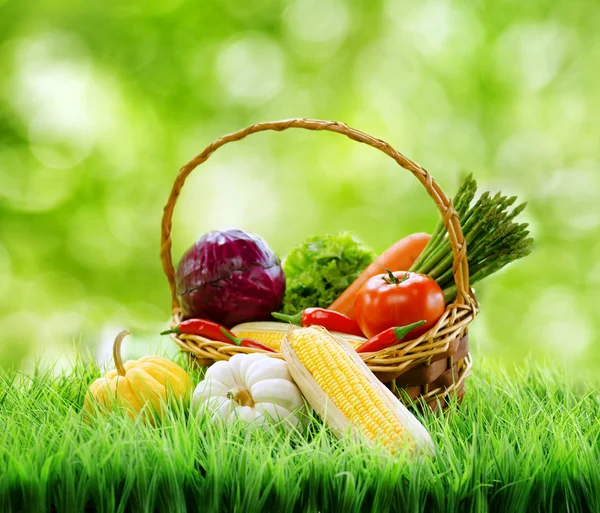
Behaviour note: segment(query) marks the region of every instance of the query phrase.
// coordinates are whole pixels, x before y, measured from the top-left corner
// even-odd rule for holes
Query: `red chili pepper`
[[[185,334],[201,336],[212,340],[229,343],[230,341],[224,334],[223,330],[233,337],[233,333],[217,323],[203,319],[189,319],[169,330],[162,332],[161,335],[173,333],[180,334]]]
[[[275,353],[275,350],[259,342],[249,338],[241,338],[235,337],[235,335],[225,328],[222,328],[222,332],[224,336],[228,338],[227,342],[232,342],[236,345],[244,347],[259,349],[269,352]]]
[[[374,352],[382,350],[392,346],[403,340],[410,331],[422,325],[427,321],[423,320],[405,326],[389,328],[371,338],[356,349],[357,353],[370,352]]]
[[[365,337],[356,321],[345,315],[335,311],[321,308],[308,308],[295,315],[287,315],[275,312],[271,314],[276,319],[305,327],[316,325],[321,326],[331,331]]]

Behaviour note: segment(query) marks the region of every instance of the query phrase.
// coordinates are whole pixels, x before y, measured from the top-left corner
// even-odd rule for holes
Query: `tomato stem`
[[[405,281],[409,278],[409,273],[407,272],[403,275],[401,279],[398,279],[393,273],[390,269],[384,268],[387,274],[387,276],[383,276],[382,278],[384,282],[390,285],[394,284],[396,285],[401,283]]]

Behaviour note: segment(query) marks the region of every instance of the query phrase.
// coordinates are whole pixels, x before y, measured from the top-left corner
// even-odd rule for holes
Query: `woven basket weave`
[[[265,131],[280,131],[296,128],[318,131],[324,130],[341,134],[353,140],[376,148],[396,161],[398,165],[412,173],[422,184],[440,212],[447,231],[454,259],[453,272],[457,290],[457,295],[453,303],[448,305],[435,326],[417,339],[401,343],[379,352],[360,354],[362,358],[373,372],[405,401],[416,401],[434,408],[446,405],[449,396],[453,395],[460,399],[464,390],[464,380],[470,374],[471,358],[468,351],[458,355],[459,342],[466,337],[468,325],[478,312],[478,304],[469,283],[467,249],[458,216],[450,200],[427,171],[384,142],[339,122],[302,119],[292,119],[272,122],[258,123],[215,140],[198,155],[179,170],[164,210],[162,221],[161,260],[172,293],[172,326],[182,321],[181,311],[176,289],[175,274],[171,253],[172,245],[171,236],[173,210],[186,179],[195,168],[205,162],[218,149],[228,143],[241,140],[252,134]],[[171,334],[171,338],[199,364],[205,366],[219,360],[227,360],[235,354],[261,352],[265,351],[210,340],[199,336]],[[405,375],[421,376],[416,384],[401,378]],[[280,353],[264,353],[276,358],[282,358]],[[445,366],[437,362],[446,362]]]

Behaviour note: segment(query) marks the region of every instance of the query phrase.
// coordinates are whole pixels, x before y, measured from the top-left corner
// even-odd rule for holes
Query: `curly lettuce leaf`
[[[306,308],[313,307],[327,308],[359,275],[377,256],[374,252],[347,232],[336,234],[329,234],[309,238],[291,250],[284,262],[283,267],[286,277],[287,285],[282,307],[284,313],[292,315]]]

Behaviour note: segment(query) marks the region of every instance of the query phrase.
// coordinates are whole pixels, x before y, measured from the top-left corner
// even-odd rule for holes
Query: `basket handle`
[[[258,123],[219,138],[211,143],[198,155],[179,170],[163,212],[161,240],[161,261],[171,289],[173,312],[180,308],[176,290],[175,273],[171,254],[172,246],[171,235],[173,210],[186,179],[195,168],[203,163],[218,149],[228,143],[241,140],[252,134],[265,131],[282,131],[291,128],[299,128],[318,131],[325,130],[342,134],[355,141],[367,144],[383,152],[393,159],[402,167],[409,171],[421,182],[441,213],[448,235],[454,257],[453,274],[457,289],[455,304],[469,305],[472,301],[470,293],[466,242],[463,235],[458,215],[450,200],[426,170],[397,151],[387,143],[339,122],[296,118],[271,122]]]

